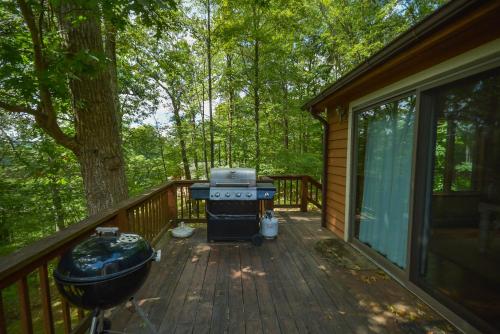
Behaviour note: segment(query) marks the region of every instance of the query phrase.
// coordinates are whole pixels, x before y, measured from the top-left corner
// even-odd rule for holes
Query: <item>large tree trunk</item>
[[[289,111],[288,94],[288,89],[286,81],[283,85],[284,95],[284,105],[283,112],[284,110],[283,118],[284,136],[283,141],[284,139],[284,147],[287,151],[289,148],[289,120],[288,115]]]
[[[257,173],[259,172],[260,166],[260,144],[259,121],[259,114],[260,104],[259,87],[260,83],[259,82],[259,41],[255,39],[254,52],[254,106],[255,128],[255,137],[256,143],[255,160],[255,164]]]
[[[213,121],[212,106],[212,66],[211,43],[211,5],[210,0],[207,0],[207,48],[208,82],[209,117],[210,127],[210,165],[213,169],[214,165],[214,131]]]
[[[120,134],[120,121],[118,115],[116,88],[113,84],[113,63],[107,64],[89,59],[86,65],[91,65],[85,70],[75,73],[77,77],[69,80],[73,100],[73,106],[76,116],[76,140],[79,145],[79,149],[76,153],[81,169],[89,214],[94,214],[127,198],[128,194]],[[97,5],[92,6],[88,4],[80,5],[71,2],[63,4],[61,18],[65,32],[69,59],[86,52],[96,56],[105,54],[99,9]],[[80,14],[87,18],[76,25],[71,21]]]
[[[233,118],[235,106],[235,95],[233,87],[232,64],[232,57],[229,55],[227,55],[227,64],[229,75],[229,99],[228,122],[228,141],[227,156],[229,167],[233,168],[232,167],[232,146],[233,124]]]
[[[255,2],[252,9],[253,11],[253,18],[254,47],[254,80],[253,84],[254,102],[255,133],[256,148],[255,151],[255,162],[256,172],[258,173],[260,169],[260,142],[259,123],[260,119],[259,115],[260,105],[260,99],[259,92],[260,88],[259,75],[259,40],[257,34],[260,27],[259,24],[259,16],[257,12],[257,5]]]
[[[204,107],[205,87],[203,83],[202,84],[202,96],[201,100],[200,105],[202,120],[201,124],[202,126],[202,131],[203,151],[204,166],[205,173],[205,177],[208,181],[209,176],[208,165],[207,142],[206,138],[205,121],[205,111]]]
[[[32,5],[25,0],[17,0],[21,12],[30,34],[34,53],[34,74],[37,79],[38,91],[40,98],[37,109],[26,106],[12,105],[4,101],[0,101],[0,108],[15,113],[26,113],[34,116],[36,123],[59,144],[72,151],[76,156],[79,162],[84,184],[88,213],[94,214],[126,198],[128,194],[120,135],[120,118],[118,114],[114,39],[108,39],[104,48],[104,38],[101,28],[101,14],[98,2],[59,1],[56,9],[62,34],[64,38],[69,67],[68,72],[72,74],[68,79],[75,119],[74,125],[75,136],[67,135],[59,125],[51,91],[46,80],[51,74],[43,42],[43,17],[35,18]],[[110,30],[107,37],[114,36],[114,31]],[[111,56],[111,61],[105,60],[107,55]]]
[[[195,169],[195,177],[198,178],[199,176],[199,165],[198,160],[196,130],[196,115],[195,111],[192,111],[191,116],[191,127],[192,131],[191,136],[191,140],[193,153],[193,157]]]
[[[182,130],[182,124],[180,116],[179,109],[178,105],[177,105],[173,103],[174,123],[175,121],[177,135],[178,137],[179,143],[181,147],[181,156],[183,164],[185,179],[190,181],[191,177],[190,170],[187,155],[186,142],[184,137],[184,133]]]

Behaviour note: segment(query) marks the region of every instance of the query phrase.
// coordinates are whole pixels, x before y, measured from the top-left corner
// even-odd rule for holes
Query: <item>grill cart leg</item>
[[[259,233],[257,233],[253,235],[251,239],[253,245],[257,246],[261,246],[263,242],[263,236]]]

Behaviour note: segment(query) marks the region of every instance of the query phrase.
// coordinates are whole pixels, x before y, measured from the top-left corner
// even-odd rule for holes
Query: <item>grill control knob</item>
[[[251,196],[252,198],[252,193],[249,192],[245,195],[250,198]]]
[[[216,192],[215,195],[215,197],[220,197],[220,193],[218,192]]]
[[[230,193],[228,192],[226,192],[225,195],[226,197],[230,197]]]
[[[237,198],[238,197],[241,197],[241,192],[240,194],[239,192],[235,194]]]

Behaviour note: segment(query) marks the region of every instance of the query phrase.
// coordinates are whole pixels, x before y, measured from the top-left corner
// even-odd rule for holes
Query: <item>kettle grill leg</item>
[[[93,312],[93,314],[90,327],[89,334],[97,334],[99,319],[100,310],[97,307]]]
[[[133,296],[131,299],[130,297],[130,301],[133,305],[138,314],[144,322],[151,332],[151,333],[156,334],[158,333],[156,329],[149,319],[148,319],[146,315],[142,309],[135,300]]]

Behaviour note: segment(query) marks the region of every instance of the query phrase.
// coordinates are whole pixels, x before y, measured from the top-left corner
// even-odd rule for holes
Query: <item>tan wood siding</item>
[[[342,238],[344,237],[345,221],[345,204],[346,182],[347,149],[348,127],[348,122],[345,116],[340,123],[340,119],[336,111],[328,111],[329,130],[328,137],[328,166],[327,171],[328,175],[327,188],[326,204],[325,208],[326,212],[326,224],[327,228]]]

